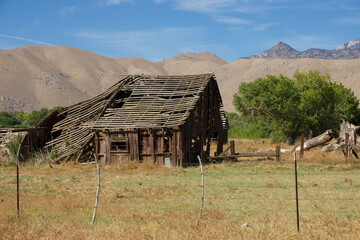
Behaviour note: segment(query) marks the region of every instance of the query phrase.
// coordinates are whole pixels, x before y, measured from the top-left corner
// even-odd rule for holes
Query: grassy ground
[[[201,194],[201,176],[199,167],[170,169],[148,165],[101,166],[101,187],[98,212],[95,224],[90,226],[94,206],[97,179],[96,166],[78,166],[71,163],[50,167],[44,164],[37,166],[22,166],[20,170],[20,219],[16,219],[16,171],[14,166],[4,166],[0,168],[0,239],[7,239],[359,239],[360,231],[359,201],[360,195],[360,164],[352,162],[344,162],[340,154],[328,155],[315,151],[306,153],[305,158],[298,163],[300,208],[300,234],[296,229],[294,174],[292,156],[283,156],[283,161],[279,163],[272,160],[205,165],[205,199],[203,212],[198,228],[197,223]],[[244,141],[238,150],[247,151],[251,148],[268,147]],[[250,227],[242,228],[243,223],[248,223]]]

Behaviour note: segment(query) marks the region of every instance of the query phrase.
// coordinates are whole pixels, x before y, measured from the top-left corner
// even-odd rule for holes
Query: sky
[[[259,54],[275,45],[280,41],[287,43],[298,51],[304,51],[310,48],[335,49],[339,45],[347,41],[360,39],[360,0],[0,0],[0,49],[9,49],[25,45],[54,46],[69,46],[92,51],[98,54],[109,57],[123,57],[134,56],[143,58],[150,61],[159,61],[181,53],[208,51],[230,62],[242,57],[246,57]]]

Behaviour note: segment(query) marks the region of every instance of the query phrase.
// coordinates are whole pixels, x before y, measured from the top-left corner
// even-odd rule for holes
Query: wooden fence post
[[[295,182],[296,198],[296,205],[297,221],[297,230],[300,231],[299,218],[299,209],[298,192],[298,185],[297,168],[296,151],[296,146],[294,149],[294,161],[295,177]]]
[[[202,150],[200,154],[201,162],[205,164],[206,162],[206,158],[205,151]]]
[[[234,140],[231,140],[230,143],[230,155],[235,155],[235,145]]]
[[[280,145],[281,144],[277,145],[275,150],[276,154],[275,152],[276,156],[276,160],[279,161],[280,161],[280,156],[281,152]]]
[[[95,221],[97,208],[99,199],[100,183],[100,169],[98,160],[96,155],[94,152],[94,157],[97,165],[98,181],[96,194],[96,198],[94,210],[93,216],[91,224],[92,226],[94,222]]]
[[[345,160],[348,160],[349,156],[349,133],[345,133]]]
[[[20,206],[19,199],[20,195],[19,182],[20,181],[19,178],[20,159],[20,149],[22,144],[21,144],[24,140],[26,135],[24,135],[19,146],[17,150],[16,161],[16,168],[17,174],[16,178],[17,190],[17,218],[21,217],[20,216]]]
[[[20,164],[19,160],[19,156],[17,156],[16,171],[17,169],[17,179],[16,177],[17,181],[17,218],[19,218],[20,211],[19,202],[19,168]]]
[[[200,165],[201,171],[201,179],[202,179],[201,183],[202,193],[201,200],[201,204],[198,216],[197,225],[198,227],[199,225],[201,216],[204,203],[204,174],[202,162],[200,157],[198,155],[197,157]]]
[[[354,136],[354,140],[353,141],[355,146],[357,143],[357,134],[355,129],[353,134]]]
[[[300,154],[300,159],[303,159],[304,155],[304,134],[302,134],[301,137]]]

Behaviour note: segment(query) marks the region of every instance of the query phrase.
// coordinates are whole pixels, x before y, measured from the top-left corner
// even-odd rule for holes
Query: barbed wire
[[[99,205],[99,210],[103,209],[108,210],[116,210],[120,211],[133,210],[144,210],[151,211],[149,210],[168,211],[179,211],[177,212],[186,211],[198,212],[198,206],[191,207],[181,208],[177,206],[169,207],[163,207],[141,206],[103,206]],[[291,213],[296,214],[296,210],[286,210],[280,209],[272,210],[268,210],[264,208],[260,209],[259,208],[255,209],[244,209],[244,206],[240,209],[228,209],[219,207],[211,208],[204,206],[204,212],[218,211],[231,212],[254,213],[258,214],[273,213]],[[79,209],[89,209],[90,212],[93,208],[93,206],[54,206],[50,205],[48,206],[26,206],[28,207],[21,211],[30,211],[36,209],[66,209],[70,210]],[[343,211],[335,210],[331,209],[331,210],[322,209],[321,211],[312,206],[313,210],[301,210],[301,213],[324,214],[322,212],[330,213],[343,214],[351,214],[355,216],[360,217],[358,211]],[[107,213],[106,211],[102,213]]]
[[[196,188],[201,187],[201,183],[194,183],[190,185],[186,185],[181,182],[177,184],[168,185],[164,184],[165,185],[149,183],[145,181],[139,181],[139,180],[135,183],[129,183],[125,181],[122,183],[116,183],[112,182],[102,183],[102,187],[129,187],[152,188],[156,187],[171,188],[177,187],[188,188]],[[261,185],[248,185],[234,184],[229,183],[229,184],[211,184],[211,180],[206,182],[211,185],[206,188],[278,188],[282,188],[286,187],[293,188],[294,186],[293,179],[291,179],[287,185],[282,182],[274,181],[276,182],[266,182]],[[59,186],[70,187],[87,187],[92,188],[97,185],[94,183],[83,184],[69,183],[68,182],[64,183],[49,182],[40,184],[22,181],[20,181],[22,187],[29,189],[34,188]],[[299,181],[303,187],[310,188],[317,188],[315,189],[324,188],[328,189],[332,187],[337,188],[341,188],[348,187],[346,188],[360,187],[360,183],[353,182],[352,183],[350,179],[349,182],[339,182],[324,184],[312,183],[304,184],[303,181]],[[0,186],[0,192],[2,188],[12,188],[13,186],[9,184],[8,186]],[[38,185],[36,186],[27,186],[27,184]],[[104,179],[101,180],[105,181]]]
[[[123,199],[144,199],[151,198],[157,201],[166,200],[199,200],[199,197],[188,197],[190,198],[182,197],[163,197],[156,195],[140,196],[142,195],[134,196],[125,196],[115,192],[114,191],[113,195],[117,195],[112,197],[106,196],[102,196],[99,198],[104,199],[118,200]],[[268,197],[264,196],[265,197],[205,197],[205,199],[209,201],[224,200],[270,200],[283,201],[281,202],[288,201],[295,201],[295,197],[291,198],[272,197]],[[359,199],[355,197],[349,198],[350,197],[344,198],[332,197],[326,196],[326,199],[318,197],[299,198],[299,201],[309,201],[313,200],[328,201],[353,201]],[[66,197],[75,197],[75,199],[89,199],[88,196],[69,195],[66,191]],[[61,192],[57,192],[56,195],[44,195],[40,198],[59,198],[59,195],[63,195]],[[30,197],[23,193],[19,193],[21,197]]]
[[[286,173],[259,172],[255,173],[243,173],[239,170],[240,175],[218,177],[216,172],[205,174],[206,190],[204,212],[218,211],[252,214],[296,214],[295,205],[295,196],[291,198],[288,192],[294,190],[293,169],[284,169]],[[99,210],[106,214],[116,211],[185,211],[198,212],[197,204],[200,199],[200,194],[198,190],[202,187],[199,181],[193,175],[191,179],[183,179],[178,176],[170,175],[172,177],[177,177],[182,180],[172,184],[161,184],[165,179],[159,179],[159,183],[147,182],[146,176],[139,176],[115,180],[106,175],[101,178],[100,203]],[[96,178],[95,173],[81,172],[77,174],[72,173],[65,178],[61,178],[54,176],[41,175],[33,176],[28,174],[21,177],[20,184],[20,197],[24,212],[30,212],[35,209],[43,209],[51,214],[51,209],[60,209],[65,211],[92,210],[96,183],[92,183],[92,178]],[[318,183],[314,177],[327,175],[328,173],[307,174],[306,172],[298,175],[304,181],[298,181],[301,187],[299,200],[301,206],[300,213],[335,215],[342,215],[359,217],[359,207],[356,202],[360,195],[353,189],[360,186],[360,182],[344,173],[338,173],[331,171],[332,176],[337,179],[330,182],[325,182]],[[0,186],[0,199],[5,199],[7,206],[12,198],[8,198],[9,194],[16,194],[15,177],[5,176],[0,180],[7,180],[6,186]],[[240,183],[247,177],[262,177],[260,184],[244,184]],[[270,194],[258,194],[264,189],[272,190]],[[253,192],[248,191],[244,193],[236,190],[260,189]],[[39,206],[35,204],[37,198],[42,200],[43,205]],[[84,176],[88,182],[75,183],[79,180],[84,181]],[[281,181],[273,179],[277,177],[281,177]],[[52,202],[53,199],[65,202]],[[47,182],[33,182],[34,180]],[[128,205],[130,200],[133,205]],[[343,176],[345,180],[338,178]],[[156,204],[162,206],[150,206]],[[149,200],[144,203],[144,199]],[[43,203],[48,200],[47,204]]]

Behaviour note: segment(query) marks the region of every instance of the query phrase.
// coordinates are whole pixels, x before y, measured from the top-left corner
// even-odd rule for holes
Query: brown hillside
[[[138,73],[161,74],[166,74],[163,70],[152,63],[140,58],[109,58],[98,55],[89,51],[68,47],[49,47],[26,46],[13,49],[0,51],[0,83],[2,87],[0,89],[0,110],[28,110],[37,109],[43,107],[64,106],[69,105],[93,96],[104,90],[116,82],[126,74]]]
[[[322,74],[330,74],[332,80],[343,83],[345,87],[352,89],[357,97],[360,98],[360,59],[350,60],[334,60],[312,59],[240,59],[222,67],[216,71],[216,76],[219,82],[219,86],[223,99],[224,104],[227,111],[235,111],[235,110],[232,104],[232,96],[237,90],[240,82],[248,82],[269,75],[278,75],[282,74],[291,77],[296,70],[302,71],[317,70]]]
[[[28,111],[43,107],[66,106],[96,95],[121,79],[125,74],[190,74],[215,72],[219,85],[226,111],[234,111],[232,104],[232,97],[241,81],[247,82],[271,74],[277,75],[282,74],[290,76],[298,69],[302,71],[319,70],[322,74],[329,73],[334,81],[342,82],[345,86],[353,89],[357,97],[360,97],[360,59],[350,60],[289,59],[241,59],[228,63],[210,52],[190,53],[180,54],[166,60],[153,63],[138,57],[114,58],[108,58],[89,51],[70,47],[42,47],[30,45],[8,50],[0,50],[0,110],[23,110]]]
[[[224,60],[209,52],[201,52],[199,53],[189,53],[179,54],[172,57],[163,61],[157,62],[155,64],[162,67],[168,74],[194,74],[211,72],[215,72],[217,68],[228,63]]]

